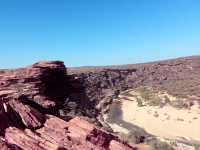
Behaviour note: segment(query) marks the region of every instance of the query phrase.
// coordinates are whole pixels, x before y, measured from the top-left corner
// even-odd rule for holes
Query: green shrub
[[[137,144],[145,142],[145,136],[146,132],[145,134],[144,131],[139,129],[138,130],[132,131],[128,134],[129,140],[130,143],[134,143]]]
[[[164,96],[164,99],[166,104],[170,103],[170,100],[168,96]]]
[[[137,97],[136,99],[137,101],[137,105],[140,107],[144,106],[142,101],[143,100]]]
[[[119,135],[121,140],[126,143],[133,144],[137,144],[145,142],[145,139],[146,135],[145,137],[146,133],[142,130],[138,129],[137,130],[129,132],[128,134],[120,133]]]
[[[177,144],[176,140],[171,140],[169,141],[170,145],[175,146],[177,146]]]

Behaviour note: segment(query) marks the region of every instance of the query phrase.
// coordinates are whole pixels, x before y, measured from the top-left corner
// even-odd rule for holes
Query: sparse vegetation
[[[166,103],[170,103],[170,101],[169,97],[165,95],[164,98],[164,99]]]
[[[158,116],[159,118],[159,115],[156,111],[153,116],[157,118]]]
[[[124,93],[121,95],[131,97],[135,97],[135,95],[131,94],[130,91]]]
[[[163,104],[161,98],[157,97],[159,96],[154,96],[153,98],[149,100],[148,104],[151,106],[161,106],[159,107],[163,106]]]
[[[127,134],[121,133],[119,135],[121,140],[126,143],[133,144],[137,144],[145,142],[145,135],[144,137],[145,133],[141,130],[134,130],[136,131],[132,131]]]
[[[144,106],[141,98],[136,97],[138,107],[139,106],[140,107]]]
[[[170,140],[169,142],[171,146],[177,146],[177,141],[175,140]]]
[[[136,90],[138,91],[140,95],[142,100],[141,101],[143,100],[147,105],[154,106],[161,106],[163,104],[162,100],[155,92],[152,88],[146,87],[141,87]],[[165,105],[165,102],[164,103]]]
[[[170,145],[168,143],[157,140],[152,140],[154,141],[150,142],[150,150],[174,150],[174,148]]]
[[[170,105],[174,107],[179,109],[186,108],[186,106],[183,100],[179,99],[178,100],[170,102]]]
[[[165,93],[163,91],[163,93],[153,89],[154,88],[148,87],[141,87],[134,90],[139,93],[139,96],[135,96],[138,104],[138,106],[142,107],[143,106],[146,104],[150,106],[158,106],[163,107],[168,104],[172,106],[173,107],[180,109],[184,108],[188,108],[189,106],[183,101],[185,100],[180,98],[176,100],[170,100],[169,96],[165,95],[163,96],[161,95]],[[133,97],[135,95],[131,94],[129,94]],[[128,95],[128,93],[125,94]]]
[[[152,99],[153,95],[152,89],[151,91],[148,87],[141,87],[137,89],[139,90],[137,91],[141,94],[140,95],[142,98],[143,99],[146,101],[150,101],[148,100]]]

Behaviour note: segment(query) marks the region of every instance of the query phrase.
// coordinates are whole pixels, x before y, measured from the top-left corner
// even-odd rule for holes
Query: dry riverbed
[[[108,114],[104,116],[105,120],[112,120],[107,122],[115,132],[119,132],[127,134],[132,130],[131,126],[123,126],[123,122],[137,126],[144,129],[149,133],[163,139],[167,139],[183,141],[200,141],[200,109],[197,109],[196,106],[191,107],[191,109],[179,109],[171,106],[167,104],[163,107],[155,106],[145,106],[139,107],[136,98],[132,96],[126,97],[120,95],[118,101],[120,101],[120,107],[110,107],[116,110],[110,110],[117,115],[108,115]],[[132,95],[135,95],[134,91],[132,91]]]

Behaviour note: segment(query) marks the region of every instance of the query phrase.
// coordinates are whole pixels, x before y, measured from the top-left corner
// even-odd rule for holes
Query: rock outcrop
[[[31,149],[36,150],[56,150],[60,149],[73,150],[79,150],[81,149],[90,150],[94,149],[99,150],[114,150],[116,147],[120,150],[130,150],[134,148],[120,142],[117,137],[96,127],[90,123],[81,118],[75,118],[67,122],[59,118],[59,112],[62,111],[64,102],[68,99],[70,83],[67,76],[66,69],[63,62],[55,61],[50,62],[40,62],[24,68],[12,70],[1,70],[0,73],[0,136],[0,149],[5,150],[27,150]]]
[[[55,61],[51,61],[53,62],[39,62],[25,68],[18,69],[12,70],[1,70],[0,73],[0,98],[4,100],[5,101],[9,100],[13,98],[18,99],[24,102],[25,103],[28,101],[29,104],[37,106],[43,109],[49,110],[56,105],[57,101],[63,98],[64,96],[64,86],[66,71],[66,69],[63,63],[64,62]]]
[[[50,62],[39,62],[27,67],[13,70],[0,70],[0,104],[1,114],[0,114],[5,121],[0,123],[1,130],[0,131],[1,135],[3,133],[4,129],[10,126],[14,126],[22,128],[26,128],[35,129],[40,128],[43,124],[45,120],[43,113],[47,113],[56,114],[58,110],[59,104],[65,97],[66,90],[65,87],[66,69],[63,62],[55,61]]]

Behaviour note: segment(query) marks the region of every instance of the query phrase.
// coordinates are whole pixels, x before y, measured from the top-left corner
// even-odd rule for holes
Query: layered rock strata
[[[27,150],[31,149],[36,150],[59,150],[57,149],[76,150],[82,149],[89,150],[95,149],[102,150],[114,150],[116,147],[120,150],[130,150],[134,148],[120,142],[117,137],[96,127],[92,124],[78,117],[73,119],[68,122],[58,118],[60,113],[65,105],[64,104],[68,98],[70,93],[69,88],[71,83],[69,82],[64,64],[59,61],[53,61],[49,62],[39,62],[29,67],[12,70],[1,70],[0,73],[0,136],[1,134],[0,143],[0,149],[5,150]]]

